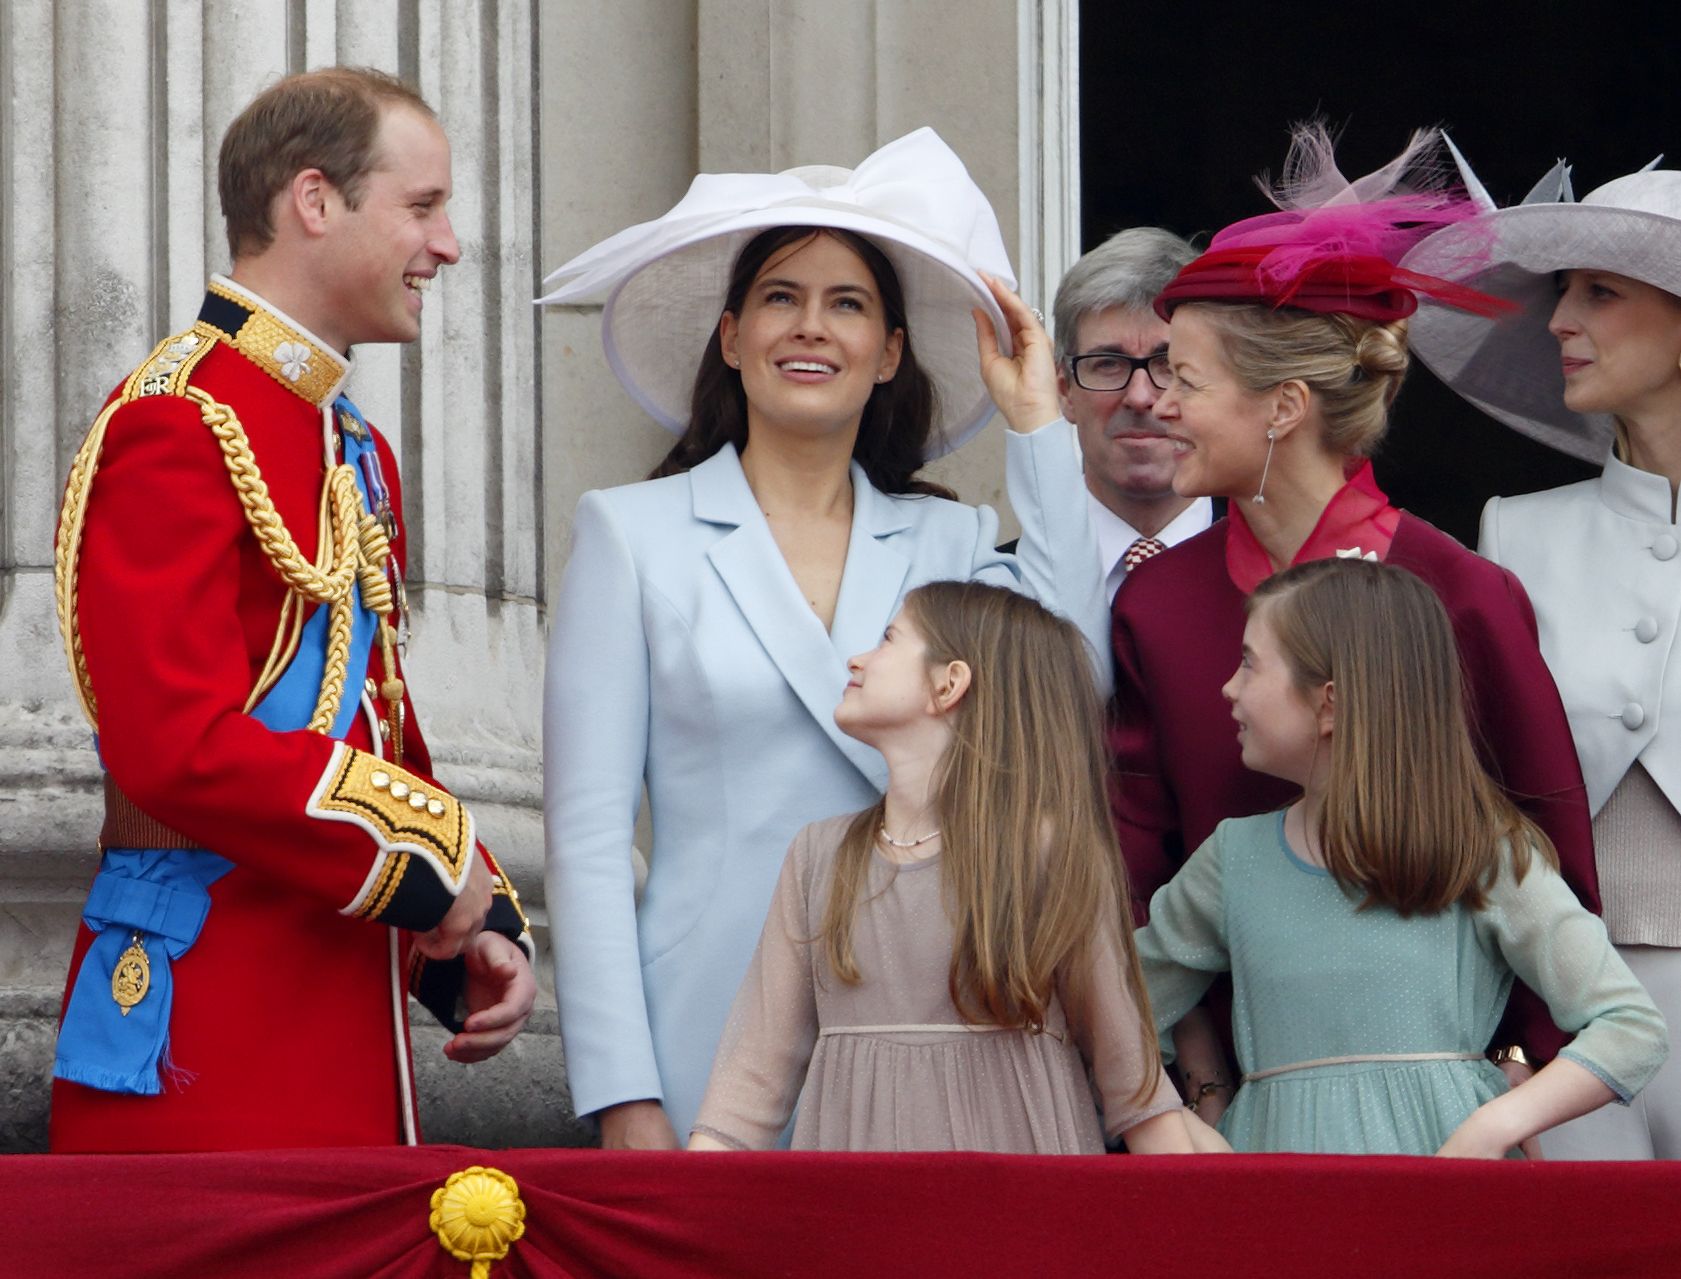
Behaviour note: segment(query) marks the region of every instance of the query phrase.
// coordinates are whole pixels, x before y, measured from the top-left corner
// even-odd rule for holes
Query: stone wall
[[[539,1010],[528,1033],[496,1062],[466,1069],[444,1061],[425,1013],[416,1016],[416,1058],[426,1136],[471,1144],[556,1145],[584,1140],[565,1097],[543,912],[539,718],[544,610],[564,561],[572,511],[583,490],[639,478],[669,441],[621,392],[602,358],[596,311],[531,307],[542,274],[601,237],[669,208],[699,168],[765,170],[817,162],[852,165],[883,142],[930,123],[954,146],[994,202],[1036,302],[1071,250],[1044,194],[1065,177],[1074,141],[1041,113],[1070,94],[1072,0],[201,0],[25,0],[0,6],[0,705],[0,1151],[42,1147],[52,1039],[76,917],[95,863],[97,766],[66,675],[52,604],[52,530],[69,458],[109,389],[162,336],[191,322],[206,274],[227,266],[214,188],[215,151],[227,122],[265,82],[290,71],[338,62],[372,64],[410,78],[437,109],[454,145],[453,219],[464,254],[429,296],[421,341],[358,352],[355,397],[399,449],[409,517],[412,683],[441,777],[474,806],[484,834],[521,886],[542,946]],[[935,470],[969,500],[1002,504],[1002,440],[998,426]]]

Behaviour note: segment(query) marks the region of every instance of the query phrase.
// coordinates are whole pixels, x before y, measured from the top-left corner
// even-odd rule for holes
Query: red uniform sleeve
[[[267,653],[285,589],[256,545],[217,446],[193,402],[161,394],[127,403],[113,415],[90,496],[81,547],[77,617],[97,708],[100,754],[116,785],[143,811],[201,846],[314,894],[345,913],[421,931],[438,924],[460,890],[475,844],[471,815],[452,796],[425,777],[316,733],[271,731],[242,710]],[[286,517],[306,556],[313,551],[315,526],[288,509]],[[360,676],[351,677],[345,696],[357,697]]]
[[[407,986],[411,994],[445,1026],[458,1033],[462,1028],[464,1007],[461,1001],[465,988],[466,973],[463,960],[433,961],[411,947],[409,951]],[[483,925],[486,930],[500,933],[521,946],[530,962],[535,963],[535,948],[517,891],[485,844],[479,843],[476,849],[492,875],[493,891],[492,905]],[[433,765],[405,679],[403,731],[404,763],[420,774],[431,777]],[[383,476],[390,491],[393,508],[401,514],[403,508],[400,475],[396,460],[384,435],[374,429],[373,434]],[[406,577],[408,539],[400,536],[391,544],[399,577]],[[385,675],[383,654],[377,645],[370,661],[377,681]],[[396,674],[402,675],[400,654]]]

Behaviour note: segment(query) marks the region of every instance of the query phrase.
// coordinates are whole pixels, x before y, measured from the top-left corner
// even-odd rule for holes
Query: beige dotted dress
[[[966,1026],[947,992],[952,934],[943,904],[939,856],[897,865],[876,851],[854,925],[854,948],[863,981],[846,986],[829,971],[818,935],[839,843],[850,815],[811,824],[796,837],[784,864],[758,948],[734,1003],[694,1130],[741,1150],[773,1148],[797,1105],[793,1147],[824,1150],[974,1150],[1022,1153],[1102,1153],[1105,1139],[1181,1104],[1159,1065],[1139,1100],[1152,1032],[1140,1021],[1113,938],[1091,948],[1094,972],[1083,1004],[1054,1000],[1046,1033]]]

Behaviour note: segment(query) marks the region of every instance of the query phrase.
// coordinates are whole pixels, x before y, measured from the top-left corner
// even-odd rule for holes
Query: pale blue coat
[[[934,579],[978,579],[1027,591],[1075,620],[1108,670],[1108,617],[1101,570],[1070,425],[1059,421],[1025,436],[1007,432],[1007,490],[1024,530],[1016,556],[998,552],[995,512],[935,498],[884,496],[853,465],[853,527],[831,634],[802,597],[746,481],[736,450],[729,446],[686,474],[584,494],[576,512],[572,551],[556,602],[545,684],[547,891],[565,1061],[574,1107],[582,1115],[635,1098],[661,1099],[681,1140],[698,1108],[729,1007],[751,957],[786,850],[804,824],[873,804],[887,780],[881,755],[838,731],[831,716],[847,681],[846,658],[874,648],[909,588]],[[631,847],[644,779],[650,797],[653,844],[643,901],[634,904]]]

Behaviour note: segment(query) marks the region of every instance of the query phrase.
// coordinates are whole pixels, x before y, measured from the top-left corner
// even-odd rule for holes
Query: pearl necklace
[[[884,823],[879,828],[880,838],[893,848],[902,849],[908,849],[917,847],[939,836],[942,832],[940,827],[920,837],[903,841],[896,839],[889,834]]]

